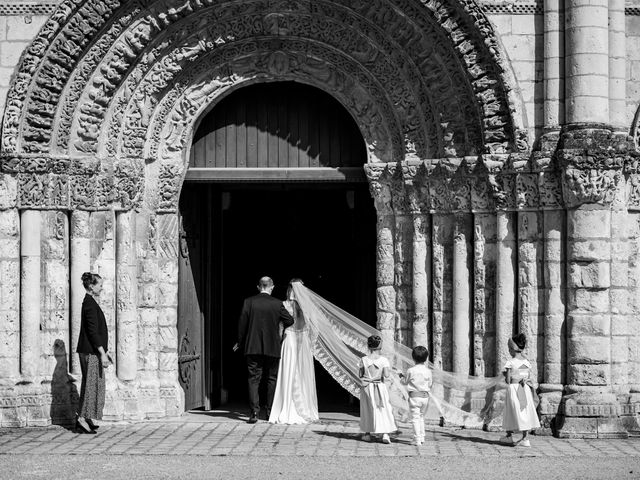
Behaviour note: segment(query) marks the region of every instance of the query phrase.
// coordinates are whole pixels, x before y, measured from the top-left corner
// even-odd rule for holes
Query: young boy
[[[424,426],[424,417],[427,410],[429,399],[429,394],[432,384],[432,373],[426,365],[428,357],[428,349],[422,346],[416,346],[412,351],[412,355],[415,365],[407,370],[406,375],[403,375],[403,383],[407,385],[407,389],[409,393],[409,403],[414,431],[414,445],[423,445],[425,435]]]

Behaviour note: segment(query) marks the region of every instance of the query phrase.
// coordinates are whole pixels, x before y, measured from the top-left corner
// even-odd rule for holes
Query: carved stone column
[[[473,298],[473,374],[477,376],[493,376],[495,369],[495,293],[496,245],[496,218],[494,213],[474,213]]]
[[[469,258],[471,234],[470,228],[472,216],[468,214],[459,213],[455,214],[455,227],[453,241],[453,348],[453,372],[470,374],[470,302],[471,294],[470,285]]]
[[[560,405],[565,378],[564,374],[565,366],[565,307],[564,303],[565,291],[564,271],[566,267],[565,232],[564,212],[560,210],[544,210],[543,215],[543,270],[545,291],[544,300],[544,311],[543,372],[540,387],[541,412],[543,428],[552,429],[551,421],[556,417]]]
[[[70,371],[77,376],[81,373],[78,359],[76,351],[81,320],[81,308],[84,297],[86,293],[81,281],[81,277],[84,272],[89,271],[91,266],[90,229],[90,213],[86,211],[78,210],[71,211],[70,226],[70,316],[71,320],[70,325]]]
[[[538,354],[538,344],[539,336],[542,332],[540,328],[539,293],[542,277],[540,270],[542,254],[541,241],[539,235],[542,213],[535,211],[519,211],[517,215],[518,221],[518,311],[518,325],[517,332],[526,334],[527,340],[526,355],[532,365],[532,376],[537,382],[541,358]]]
[[[19,379],[20,369],[20,238],[20,216],[17,209],[12,209],[0,211],[0,273],[0,341],[0,385],[14,386]]]
[[[35,377],[39,374],[38,368],[40,352],[41,291],[41,212],[36,210],[24,210],[21,215],[21,296],[20,323],[20,369],[24,380],[31,382],[35,381]]]
[[[420,173],[413,172],[405,181],[409,187],[407,188],[409,199],[410,210],[412,214],[413,237],[412,254],[412,282],[413,322],[412,333],[414,346],[419,345],[427,347],[431,352],[432,348],[430,344],[429,331],[429,299],[431,272],[431,224],[428,212],[429,207],[428,200],[428,185],[426,177]]]
[[[117,374],[120,380],[129,381],[136,379],[137,369],[138,341],[137,320],[137,271],[135,247],[135,212],[130,211],[116,213],[116,332],[117,338],[116,342]]]
[[[432,285],[432,328],[433,336],[432,340],[433,356],[433,362],[438,369],[452,370],[451,359],[451,348],[447,341],[451,339],[451,327],[452,317],[451,308],[452,302],[451,295],[452,291],[451,280],[451,257],[452,253],[451,242],[453,234],[453,226],[449,215],[434,213],[432,217]]]
[[[515,311],[515,259],[516,249],[514,213],[503,210],[497,210],[497,217],[496,232],[497,242],[496,265],[496,374],[500,372],[509,357],[507,343],[513,332],[513,322]]]
[[[377,251],[376,255],[377,273],[376,305],[377,315],[377,327],[381,332],[384,340],[388,342],[394,340],[395,313],[396,297],[394,286],[394,233],[395,223],[391,207],[391,194],[388,176],[385,171],[385,166],[367,164],[365,170],[369,181],[370,191],[374,201],[377,213]]]
[[[566,81],[565,85],[566,103],[566,124],[587,123],[609,124],[609,53],[608,0],[565,0],[565,23]]]
[[[394,166],[389,166],[391,177],[391,189],[394,224],[394,236],[393,240],[394,250],[394,288],[396,297],[394,335],[396,341],[406,345],[412,345],[412,335],[411,320],[413,316],[412,286],[413,282],[411,278],[412,273],[413,221],[409,209],[408,194],[402,173]]]

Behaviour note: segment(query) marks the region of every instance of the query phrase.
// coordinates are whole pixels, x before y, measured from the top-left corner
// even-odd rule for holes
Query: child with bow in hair
[[[360,429],[363,434],[362,439],[366,441],[371,441],[371,434],[382,434],[382,443],[391,444],[389,434],[397,430],[390,403],[388,391],[384,381],[390,376],[390,365],[388,359],[379,354],[382,347],[382,338],[377,335],[372,335],[367,339],[369,354],[361,358],[358,365],[359,375],[362,381],[362,385],[360,397]]]
[[[517,444],[524,447],[531,447],[528,437],[529,431],[541,427],[536,410],[537,397],[531,377],[531,364],[522,354],[526,346],[526,337],[522,334],[518,334],[510,339],[508,343],[509,352],[512,357],[504,366],[503,371],[507,385],[503,423],[503,427],[506,431],[506,435],[501,438],[501,442],[514,446],[513,432],[522,431],[522,438]]]

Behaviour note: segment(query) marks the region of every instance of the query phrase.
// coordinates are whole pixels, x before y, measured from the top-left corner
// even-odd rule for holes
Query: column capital
[[[562,175],[563,198],[567,207],[577,207],[587,204],[595,204],[607,207],[625,204],[625,173],[635,169],[640,157],[633,144],[632,138],[624,134],[615,133],[611,127],[597,124],[577,124],[565,127],[560,140],[557,156]]]

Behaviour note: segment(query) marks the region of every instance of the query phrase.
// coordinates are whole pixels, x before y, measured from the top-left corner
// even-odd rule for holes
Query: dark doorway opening
[[[277,82],[253,85],[237,90],[221,100],[202,120],[194,136],[186,182],[182,190],[180,208],[182,226],[178,319],[180,380],[185,392],[186,408],[214,408],[224,404],[247,405],[246,365],[241,355],[232,352],[242,300],[256,293],[256,281],[263,275],[270,275],[277,284],[273,295],[283,300],[288,282],[292,277],[301,277],[309,288],[368,323],[375,324],[376,251],[376,216],[362,167],[366,161],[366,147],[357,125],[338,101],[319,89],[293,82]],[[320,409],[333,410],[354,406],[351,398],[317,363],[316,376]]]
[[[191,266],[204,322],[205,363],[204,370],[205,407],[213,408],[226,403],[241,405],[247,402],[246,369],[242,355],[231,351],[236,339],[237,322],[243,299],[256,293],[256,281],[263,275],[271,275],[276,285],[273,295],[284,300],[288,281],[295,277],[301,278],[309,288],[366,322],[375,325],[375,264],[376,214],[365,184],[291,184],[239,186],[212,184],[186,184],[181,197],[181,211],[187,244],[193,259]],[[316,377],[320,409],[327,410],[346,409],[354,402],[316,361]]]

